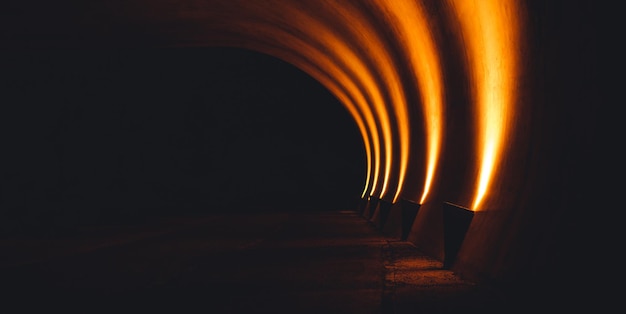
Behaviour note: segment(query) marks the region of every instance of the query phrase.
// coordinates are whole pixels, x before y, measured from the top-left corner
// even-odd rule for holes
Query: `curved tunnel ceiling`
[[[599,114],[607,105],[597,83],[607,77],[598,66],[605,56],[599,45],[607,34],[613,39],[612,33],[593,24],[605,19],[605,8],[583,1],[452,0],[265,0],[101,0],[87,1],[65,0],[57,1],[9,1],[2,12],[0,46],[23,48],[37,47],[186,46],[223,46],[244,48],[272,55],[301,69],[320,82],[341,101],[357,124],[367,155],[367,174],[361,196],[390,200],[405,199],[429,205],[421,209],[409,240],[436,257],[442,255],[440,201],[449,201],[482,213],[475,217],[458,257],[461,270],[479,277],[483,274],[496,280],[529,277],[534,290],[537,280],[526,274],[546,274],[540,279],[553,278],[556,267],[568,278],[596,261],[598,255],[580,253],[583,247],[605,255],[607,239],[586,231],[595,217],[605,229],[606,216],[596,202],[609,199],[600,176],[610,172],[597,169],[606,163],[606,154],[598,154],[608,139],[599,134]]]
[[[419,2],[411,1],[343,2],[313,1],[298,2],[272,1],[251,5],[242,1],[232,1],[213,12],[210,18],[216,27],[228,34],[221,44],[244,47],[264,52],[288,61],[316,78],[340,99],[354,118],[362,134],[368,162],[367,177],[362,194],[394,200],[401,196],[410,162],[425,162],[426,176],[421,201],[425,200],[436,169],[443,128],[442,79],[436,44],[432,34],[426,10]],[[411,137],[414,131],[409,119],[409,106],[421,107],[426,117],[423,124],[426,129],[428,153],[424,156],[411,156]],[[419,93],[418,98],[409,98],[408,93]],[[421,103],[410,103],[408,99],[420,99]]]
[[[475,110],[477,142],[477,167],[476,190],[471,209],[478,210],[498,167],[499,156],[504,153],[504,145],[513,110],[518,38],[519,9],[514,1],[445,1],[442,7],[454,17],[447,25],[438,25],[443,19],[434,15],[436,10],[419,1],[268,1],[254,3],[239,1],[218,2],[203,18],[211,21],[211,34],[216,34],[213,44],[243,47],[274,55],[304,70],[323,84],[344,104],[355,120],[362,135],[367,157],[367,177],[362,194],[395,201],[400,197],[413,198],[417,191],[402,192],[407,189],[420,189],[416,201],[422,203],[426,201],[437,172],[445,126],[445,88],[438,28],[460,25],[459,39],[464,48]],[[407,176],[415,175],[407,170],[421,168],[424,176],[421,187],[405,185]],[[410,121],[410,113],[416,106],[424,117],[419,121]],[[424,142],[425,152],[420,152],[411,145],[415,140]],[[420,130],[425,138],[412,139]]]
[[[468,141],[476,142],[467,165],[474,170],[471,182],[464,182],[463,189],[471,190],[473,201],[462,201],[475,210],[482,208],[503,156],[507,153],[507,136],[514,133],[512,124],[517,98],[515,91],[519,58],[516,53],[521,45],[523,6],[514,0],[467,1],[463,0],[428,1],[403,0],[341,1],[317,0],[306,1],[284,0],[253,1],[243,0],[193,0],[152,2],[144,0],[113,1],[104,2],[44,4],[35,11],[9,18],[5,23],[19,29],[24,38],[37,39],[27,34],[41,34],[41,25],[46,25],[44,44],[55,42],[59,44],[90,41],[107,46],[110,42],[139,44],[152,41],[160,44],[184,46],[227,46],[250,49],[277,57],[301,69],[319,81],[339,99],[354,118],[362,137],[367,157],[367,175],[361,195],[396,201],[400,197],[424,204],[432,196],[434,183],[438,182],[445,139],[448,102],[445,98],[452,93],[446,73],[462,76],[470,90],[468,103],[472,108],[473,134],[468,135]],[[450,55],[463,59],[464,69],[447,71]],[[38,20],[37,27],[21,20]],[[47,12],[48,7],[55,9],[60,15]],[[450,53],[451,46],[461,50]]]

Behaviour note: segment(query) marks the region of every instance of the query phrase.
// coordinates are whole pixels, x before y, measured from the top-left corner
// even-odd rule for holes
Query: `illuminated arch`
[[[437,49],[430,32],[427,13],[417,1],[375,1],[371,3],[315,1],[272,1],[251,4],[238,1],[220,4],[211,17],[213,27],[212,34],[220,34],[220,29],[224,35],[213,42],[255,50],[281,58],[308,73],[329,89],[343,104],[353,117],[362,136],[367,156],[367,176],[362,195],[391,199],[394,203],[401,196],[410,163],[423,164],[427,170],[420,201],[425,200],[434,176],[439,156],[443,126],[442,80]],[[411,136],[415,131],[410,123],[409,106],[420,106],[426,118],[424,124],[427,136],[427,152],[424,159],[411,155]],[[406,92],[420,91],[421,104],[408,103]],[[401,71],[407,71],[416,78],[410,83],[402,82]],[[397,59],[398,47],[406,58]],[[403,85],[418,81],[419,87]]]
[[[419,195],[415,201],[425,203],[437,174],[444,138],[445,98],[440,49],[432,30],[442,25],[432,25],[432,11],[427,10],[422,1],[407,0],[347,1],[302,1],[274,0],[259,2],[233,0],[211,2],[211,10],[204,9],[200,15],[207,35],[202,40],[212,45],[224,44],[252,49],[278,57],[305,71],[329,89],[343,104],[354,119],[362,136],[367,156],[367,176],[362,195],[389,199],[395,202],[404,192],[408,169],[424,169],[423,186],[411,186],[408,195]],[[469,70],[468,77],[473,92],[471,102],[477,127],[477,181],[472,208],[478,209],[496,172],[510,126],[514,97],[512,83],[516,73],[517,9],[515,0],[499,1],[467,1],[448,0],[441,5],[452,9],[453,23],[458,23]],[[425,151],[416,152],[412,145],[418,127],[424,129]],[[409,115],[416,106],[423,113],[422,123],[416,123]],[[413,80],[403,80],[403,73],[409,73]],[[410,99],[419,99],[419,103],[409,103]]]

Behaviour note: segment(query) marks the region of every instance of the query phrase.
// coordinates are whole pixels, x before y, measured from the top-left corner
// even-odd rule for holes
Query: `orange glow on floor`
[[[479,158],[478,171],[478,180],[471,210],[479,210],[497,170],[504,151],[504,144],[510,128],[511,116],[514,111],[515,87],[515,80],[518,70],[517,66],[518,54],[518,11],[517,2],[510,0],[482,0],[478,1],[458,0],[450,0],[461,26],[466,48],[473,90],[473,95],[476,108],[478,145],[477,150]]]

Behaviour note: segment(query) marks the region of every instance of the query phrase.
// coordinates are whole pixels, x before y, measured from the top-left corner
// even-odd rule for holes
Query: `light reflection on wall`
[[[511,0],[483,0],[479,1],[451,0],[451,5],[461,25],[461,30],[466,47],[474,100],[476,107],[479,163],[478,168],[478,180],[475,194],[471,209],[479,210],[498,168],[503,153],[505,143],[512,121],[511,116],[514,111],[515,87],[515,79],[517,74],[518,44],[518,10],[516,2]]]
[[[444,111],[442,77],[437,47],[431,32],[431,27],[428,23],[429,19],[423,7],[416,1],[400,1],[389,0],[378,2],[390,11],[395,20],[396,35],[403,51],[410,57],[406,66],[410,68],[417,81],[419,89],[422,109],[424,113],[424,122],[426,138],[426,158],[425,163],[426,171],[422,193],[419,200],[420,205],[425,202],[429,193],[435,174],[440,153],[443,129],[443,117]],[[402,191],[398,189],[396,197]]]
[[[367,170],[374,175],[366,184],[366,188],[370,188],[369,195],[379,197],[385,193],[391,176],[393,149],[392,127],[389,116],[381,90],[376,80],[375,75],[355,49],[349,46],[346,38],[339,37],[338,33],[328,24],[321,21],[310,15],[307,9],[295,10],[289,15],[295,18],[292,25],[302,32],[312,36],[306,38],[311,42],[316,42],[321,49],[315,55],[310,52],[300,51],[313,60],[320,61],[317,63],[323,69],[329,72],[329,76],[334,77],[339,84],[352,95],[356,105],[366,114],[366,118],[369,122],[371,132],[374,136],[375,147],[373,156],[374,162],[374,170]],[[324,16],[336,11],[331,7],[325,7],[331,12],[326,12]],[[350,17],[345,17],[356,23],[358,18]],[[340,100],[345,99],[341,94],[335,94]]]
[[[406,0],[348,1],[312,1],[270,0],[259,2],[233,0],[224,2],[218,0],[205,18],[211,21],[212,34],[218,34],[221,29],[225,34],[212,42],[216,45],[220,44],[242,47],[267,53],[291,63],[314,77],[338,98],[353,117],[362,136],[367,157],[367,174],[362,195],[388,199],[394,202],[405,193],[416,202],[424,203],[427,199],[436,176],[443,143],[445,104],[440,52],[432,32],[431,18],[421,1]],[[461,26],[461,33],[467,54],[473,93],[472,103],[476,104],[479,164],[476,193],[472,208],[478,209],[496,172],[511,116],[514,94],[513,86],[516,70],[517,25],[515,1],[479,0],[447,0]],[[423,186],[414,186],[406,193],[406,178],[417,174],[407,173],[408,169],[424,169]],[[420,134],[418,128],[423,128],[426,151],[411,155],[417,149],[411,146],[415,141],[411,135]],[[423,121],[416,121],[409,116],[413,105],[423,112]],[[406,72],[414,79],[405,80]]]
[[[254,30],[256,40],[275,48],[265,51],[296,65],[320,81],[342,102],[355,119],[360,128],[366,128],[368,132],[361,130],[368,156],[367,177],[363,194],[395,201],[401,194],[410,162],[425,163],[428,169],[422,200],[426,197],[434,174],[439,151],[442,114],[440,75],[436,50],[431,38],[423,9],[414,1],[381,1],[373,3],[380,12],[387,12],[385,21],[394,32],[394,39],[397,46],[407,50],[408,65],[394,58],[393,49],[379,26],[375,25],[361,7],[345,2],[338,3],[308,2],[282,6],[280,15],[273,14],[273,20],[253,23],[243,22],[239,24],[243,37],[247,31]],[[408,105],[422,107],[428,119],[425,123],[428,136],[428,150],[426,162],[418,158],[411,158],[411,129]],[[399,71],[399,67],[408,67],[420,86],[416,88],[404,86]],[[421,92],[422,104],[407,104],[406,90]],[[260,50],[257,43],[249,48]],[[288,55],[282,51],[292,51]]]
[[[367,160],[367,175],[362,197],[365,197],[372,187],[377,185],[380,175],[381,147],[380,129],[362,87],[358,86],[354,78],[346,71],[344,66],[336,62],[332,55],[324,52],[324,46],[309,39],[305,41],[302,37],[297,37],[274,24],[256,24],[245,22],[236,24],[241,27],[244,34],[250,29],[256,29],[257,41],[248,40],[244,43],[237,42],[224,44],[247,48],[276,56],[295,65],[315,78],[326,87],[342,102],[357,124],[363,138]]]

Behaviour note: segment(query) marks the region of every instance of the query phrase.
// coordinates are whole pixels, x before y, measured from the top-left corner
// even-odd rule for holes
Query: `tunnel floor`
[[[135,224],[86,228],[79,233],[41,236],[15,237],[0,241],[1,260],[0,265],[5,300],[18,302],[23,308],[40,305],[83,308],[89,312],[140,309],[170,309],[177,312],[197,311],[220,313],[444,313],[502,311],[505,306],[509,312],[518,305],[496,290],[462,280],[451,271],[442,269],[442,263],[423,254],[410,243],[387,237],[355,211],[339,212],[238,214],[227,214],[185,217],[174,217]]]

